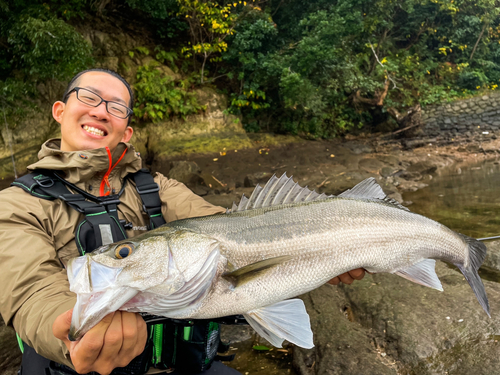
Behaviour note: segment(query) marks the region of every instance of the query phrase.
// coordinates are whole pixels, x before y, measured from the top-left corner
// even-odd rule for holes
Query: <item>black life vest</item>
[[[15,180],[11,185],[19,187],[34,196],[49,200],[61,199],[72,208],[86,216],[75,229],[75,240],[81,256],[103,245],[126,239],[126,229],[130,229],[132,224],[118,218],[117,206],[120,202],[119,198],[123,192],[128,179],[132,179],[143,204],[143,209],[150,219],[148,229],[154,229],[166,223],[161,213],[161,203],[158,186],[147,169],[142,169],[137,172],[130,174],[125,178],[123,186],[118,194],[100,197],[90,194],[65,180],[54,171],[42,170],[27,174]],[[160,369],[174,368],[178,371],[195,374],[207,370],[215,359],[232,360],[234,356],[218,356],[217,352],[226,352],[229,346],[220,341],[220,323],[239,324],[247,324],[242,317],[232,317],[210,320],[180,321],[147,314],[141,314],[148,324],[149,338],[145,350],[126,367],[113,370],[112,375],[133,375],[144,374],[151,366]],[[78,374],[64,365],[55,363],[39,355],[30,347],[18,339],[23,355],[20,375]]]

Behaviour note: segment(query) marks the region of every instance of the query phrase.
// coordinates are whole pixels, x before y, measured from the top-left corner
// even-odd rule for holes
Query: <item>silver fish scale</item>
[[[207,318],[244,313],[257,307],[266,306],[304,293],[320,286],[333,277],[353,269],[362,267],[373,272],[394,272],[408,267],[426,258],[433,258],[463,264],[466,257],[467,247],[463,239],[452,231],[438,223],[419,215],[376,201],[335,197],[326,200],[256,209],[230,214],[183,220],[172,223],[172,227],[187,229],[216,239],[221,245],[221,257],[236,269],[263,260],[288,254],[292,259],[260,272],[257,276],[234,288],[228,281],[221,277],[223,272],[232,270],[220,264],[211,293],[203,300],[195,313],[188,316],[174,316],[180,318]]]

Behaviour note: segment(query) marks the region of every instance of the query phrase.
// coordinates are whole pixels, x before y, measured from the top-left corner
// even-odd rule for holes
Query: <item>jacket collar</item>
[[[60,150],[61,139],[50,139],[43,144],[41,149],[38,154],[39,161],[28,166],[28,170],[33,171],[39,169],[62,171],[66,180],[71,183],[78,185],[97,179],[100,180],[110,167],[110,160],[106,148],[69,152]],[[119,163],[113,169],[113,176],[117,176],[122,180],[127,174],[135,172],[141,169],[142,163],[141,158],[132,145],[127,143],[119,143],[117,147],[112,154],[112,159],[111,164],[115,165],[126,149],[125,154]]]

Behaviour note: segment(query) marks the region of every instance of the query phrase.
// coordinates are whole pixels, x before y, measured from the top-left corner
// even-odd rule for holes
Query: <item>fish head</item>
[[[81,337],[108,314],[120,309],[131,311],[148,311],[143,309],[137,309],[137,303],[142,300],[145,294],[137,295],[144,292],[149,296],[160,296],[164,298],[178,291],[186,283],[197,276],[211,253],[218,248],[218,242],[211,238],[189,231],[162,227],[139,236],[103,246],[90,253],[70,260],[67,267],[70,290],[77,294],[77,302],[74,308],[70,330],[70,339],[75,340]]]
[[[70,283],[70,290],[77,294],[77,302],[74,308],[70,332],[70,338],[75,340],[79,338],[108,314],[118,310],[140,292],[146,291],[163,283],[170,285],[175,288],[176,280],[183,278],[173,264],[171,251],[169,249],[169,237],[161,234],[153,235],[148,236],[144,235],[103,246],[93,252],[70,260],[67,267],[68,278]]]

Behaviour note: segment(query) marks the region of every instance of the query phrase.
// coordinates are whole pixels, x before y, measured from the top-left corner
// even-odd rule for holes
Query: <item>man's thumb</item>
[[[64,341],[67,340],[68,335],[71,323],[73,309],[71,309],[59,315],[55,320],[52,327],[53,333],[55,337]]]

